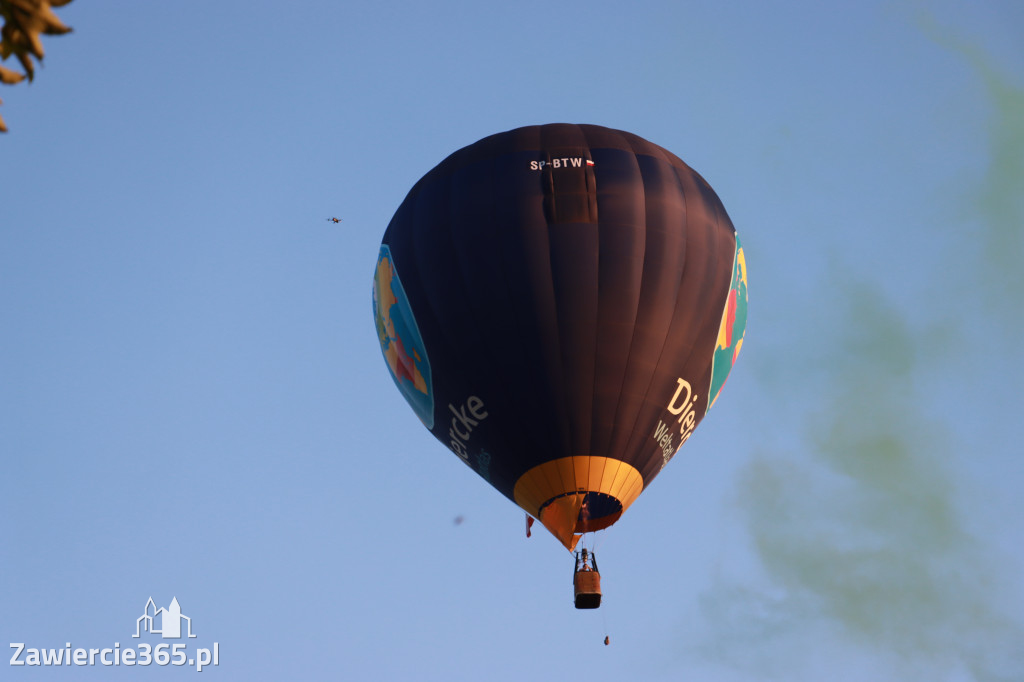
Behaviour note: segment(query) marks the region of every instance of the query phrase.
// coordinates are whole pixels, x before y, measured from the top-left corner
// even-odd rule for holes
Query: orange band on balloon
[[[575,546],[576,535],[602,529],[612,525],[643,491],[643,479],[638,470],[628,463],[616,459],[594,456],[572,456],[546,462],[530,469],[517,480],[514,489],[514,499],[519,506],[538,519],[570,550]],[[581,511],[591,492],[615,499],[621,506],[616,512],[600,516],[593,516]]]

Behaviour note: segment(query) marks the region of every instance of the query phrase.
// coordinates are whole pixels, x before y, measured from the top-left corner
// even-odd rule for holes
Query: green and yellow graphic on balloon
[[[747,273],[744,252],[737,236],[732,280],[721,323],[713,358],[711,385],[709,392],[708,410],[713,405],[723,387],[742,346],[747,316]]]

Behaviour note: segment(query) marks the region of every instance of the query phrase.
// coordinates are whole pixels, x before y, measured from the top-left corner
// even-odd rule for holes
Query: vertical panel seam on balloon
[[[634,324],[634,332],[630,338],[629,348],[626,353],[626,363],[619,388],[618,397],[613,415],[613,425],[608,444],[614,443],[616,436],[619,431],[618,419],[622,404],[623,387],[626,382],[626,377],[629,376],[629,371],[636,332],[636,325],[639,318],[640,304],[643,299],[643,276],[646,269],[642,263],[641,268],[641,283],[633,316]],[[640,180],[642,204],[646,207],[646,188],[643,181],[643,170],[641,164],[639,164],[637,154],[630,140],[620,133],[617,133],[631,152]],[[647,232],[647,212],[645,207],[643,212],[644,262],[646,264],[647,252],[646,244]],[[635,427],[635,420],[634,425],[630,430],[630,434]],[[628,453],[622,453],[622,456],[628,456]],[[627,438],[626,443],[628,448],[629,439]]]
[[[662,154],[661,160],[668,164],[676,181],[680,197],[684,206],[683,215],[682,245],[683,249],[682,262],[674,293],[671,319],[665,329],[665,333],[657,359],[654,363],[654,368],[649,377],[647,385],[644,391],[645,396],[649,393],[654,382],[674,325],[681,285],[685,278],[687,260],[690,250],[687,230],[690,212],[685,187],[678,175],[678,170],[674,164]],[[643,409],[643,404],[634,416],[633,422],[627,432],[626,443],[627,451],[631,442]],[[636,462],[641,465],[636,468],[640,471],[643,467],[642,463]],[[640,165],[641,176],[643,172],[643,166]],[[618,424],[618,412],[615,420]]]

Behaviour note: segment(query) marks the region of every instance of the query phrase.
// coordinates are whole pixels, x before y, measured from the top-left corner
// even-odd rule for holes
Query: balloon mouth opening
[[[572,550],[583,533],[598,531],[608,527],[615,523],[623,513],[624,508],[620,500],[608,494],[594,491],[577,491],[560,494],[544,503],[539,510],[539,520],[567,549]]]
[[[539,511],[541,517],[545,516],[545,510],[558,499],[569,503],[567,509],[577,508],[574,532],[579,533],[592,532],[606,528],[613,524],[621,515],[623,511],[623,505],[617,498],[605,493],[593,491],[580,491],[561,494],[543,504]],[[571,512],[561,514],[567,517],[571,517]],[[570,501],[564,498],[572,498]]]

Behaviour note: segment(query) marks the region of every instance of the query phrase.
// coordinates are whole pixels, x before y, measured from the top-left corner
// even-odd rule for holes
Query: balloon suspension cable
[[[602,542],[605,536],[602,533],[600,536],[598,530],[593,533],[592,543],[592,547],[591,551],[596,552],[598,548],[599,544],[603,544]]]

